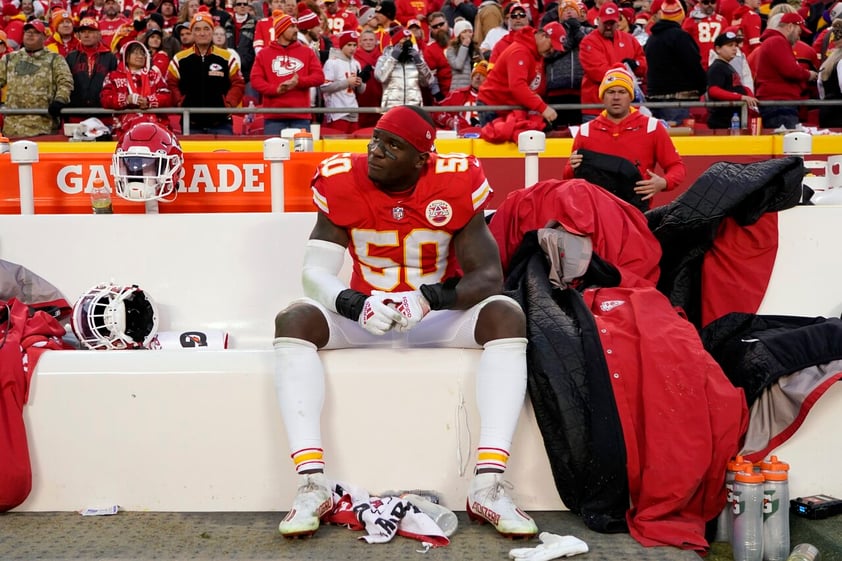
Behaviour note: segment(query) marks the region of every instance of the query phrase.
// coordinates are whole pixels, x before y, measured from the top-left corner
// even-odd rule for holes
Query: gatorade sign
[[[264,160],[261,152],[191,152],[184,155],[185,160],[177,194],[172,202],[159,202],[159,213],[210,212],[271,212],[271,174],[270,163]],[[32,166],[33,186],[36,214],[85,214],[91,212],[90,194],[95,181],[100,180],[113,191],[110,153],[60,154],[40,154],[39,161]],[[284,192],[285,210],[289,212],[303,212],[316,211],[311,199],[310,183],[319,162],[331,154],[321,153],[293,153],[290,160],[284,163]],[[20,196],[17,181],[8,181],[0,199],[0,214],[20,214]],[[114,213],[145,213],[145,204],[125,200],[113,195]],[[0,176],[17,179],[19,173],[18,166],[10,162],[8,154],[0,155]]]

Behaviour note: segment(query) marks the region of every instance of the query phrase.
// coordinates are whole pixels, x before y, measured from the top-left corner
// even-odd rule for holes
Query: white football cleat
[[[333,498],[326,479],[323,473],[299,475],[301,483],[299,487],[291,509],[280,523],[278,528],[280,533],[286,538],[303,537],[311,536],[318,530],[321,517],[333,508]]]
[[[482,523],[489,522],[503,536],[513,538],[530,538],[538,534],[538,528],[533,519],[516,506],[506,492],[506,487],[512,487],[509,483],[504,481],[501,473],[485,473],[476,475],[470,485],[467,503],[467,513],[470,519]]]

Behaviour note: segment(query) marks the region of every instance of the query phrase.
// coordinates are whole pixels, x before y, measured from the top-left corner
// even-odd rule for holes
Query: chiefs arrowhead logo
[[[428,222],[434,226],[440,227],[446,225],[452,219],[453,213],[451,206],[448,202],[441,200],[434,200],[427,205],[425,213]]]
[[[599,306],[601,311],[608,312],[626,303],[625,301],[619,300],[607,300],[609,301],[602,302]]]
[[[304,64],[299,60],[295,58],[291,58],[284,56],[283,57],[279,56],[272,61],[271,67],[274,74],[279,77],[285,77],[293,75],[304,67]]]

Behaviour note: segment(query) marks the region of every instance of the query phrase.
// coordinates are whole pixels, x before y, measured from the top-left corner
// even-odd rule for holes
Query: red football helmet
[[[124,199],[132,201],[141,201],[159,200],[175,192],[183,167],[183,152],[177,139],[170,131],[158,124],[151,122],[140,122],[130,127],[119,142],[112,160],[112,172],[117,194]]]

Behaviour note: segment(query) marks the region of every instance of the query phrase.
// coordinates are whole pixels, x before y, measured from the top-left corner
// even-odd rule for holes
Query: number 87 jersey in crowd
[[[354,264],[350,287],[368,295],[374,290],[390,292],[416,290],[423,284],[434,284],[458,275],[458,267],[452,244],[453,236],[489,204],[492,192],[479,161],[473,156],[458,154],[431,154],[416,184],[403,192],[385,192],[369,179],[367,155],[343,153],[332,156],[321,162],[312,181],[313,199],[319,210],[335,225],[346,230],[350,239],[349,248]]]

